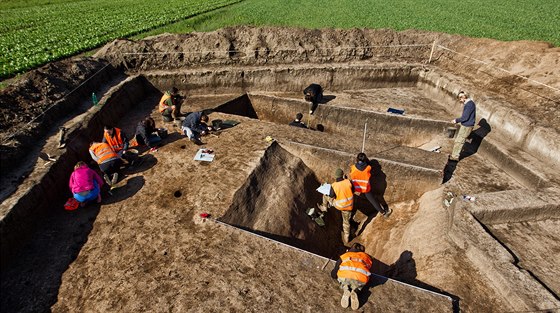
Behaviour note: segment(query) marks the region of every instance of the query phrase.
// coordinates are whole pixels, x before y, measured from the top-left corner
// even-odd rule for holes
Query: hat
[[[334,177],[336,178],[334,179],[342,178],[344,173],[343,174],[343,170],[339,168],[338,167],[335,171]]]

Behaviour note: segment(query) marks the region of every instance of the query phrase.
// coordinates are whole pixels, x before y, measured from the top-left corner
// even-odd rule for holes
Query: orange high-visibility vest
[[[358,170],[355,165],[351,165],[350,178],[356,192],[366,193],[371,190],[370,180],[371,174],[371,166],[369,165],[362,171]]]
[[[118,128],[113,128],[113,137],[109,136],[110,135],[106,132],[104,133],[104,137],[107,143],[111,148],[113,151],[117,153],[124,148],[124,143],[121,136],[121,130]]]
[[[334,191],[336,195],[336,200],[335,198],[334,204],[335,208],[342,211],[351,211],[353,208],[353,199],[352,184],[349,180],[345,179],[344,180],[337,182],[332,183],[331,186]]]
[[[162,113],[168,106],[165,102],[172,97],[171,96],[168,92],[165,92],[161,99],[159,103],[159,112]]]
[[[97,163],[100,164],[104,163],[113,159],[119,158],[118,157],[118,156],[111,148],[107,143],[96,143],[91,146],[89,150],[93,152],[93,153],[97,158]]]
[[[366,253],[362,252],[347,252],[340,257],[342,261],[340,265],[339,269],[337,273],[338,278],[344,278],[353,279],[361,282],[365,284],[369,281],[369,277],[371,274],[370,269],[372,265],[372,261],[370,257]]]

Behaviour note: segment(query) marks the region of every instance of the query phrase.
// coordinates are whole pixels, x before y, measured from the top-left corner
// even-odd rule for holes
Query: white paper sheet
[[[212,162],[215,156],[214,154],[204,153],[203,151],[207,149],[199,149],[196,154],[193,160],[200,161]]]
[[[316,189],[318,192],[328,196],[330,193],[331,185],[326,183],[325,183]]]

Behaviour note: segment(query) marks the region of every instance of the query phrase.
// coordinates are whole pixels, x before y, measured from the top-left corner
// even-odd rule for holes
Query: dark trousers
[[[385,214],[386,212],[385,210],[375,198],[372,192],[371,191],[364,194],[367,199],[374,207],[380,214]]]
[[[122,160],[119,158],[117,158],[101,164],[99,166],[101,171],[105,174],[109,175],[109,176],[117,172],[122,164]]]

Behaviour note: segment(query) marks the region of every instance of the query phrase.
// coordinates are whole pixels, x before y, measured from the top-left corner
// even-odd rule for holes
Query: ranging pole
[[[364,126],[363,142],[362,148],[361,152],[364,153],[365,144],[365,140],[367,131],[367,121]]]

